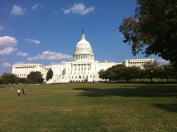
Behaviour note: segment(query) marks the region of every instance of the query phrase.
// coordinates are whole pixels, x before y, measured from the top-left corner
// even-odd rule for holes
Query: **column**
[[[88,72],[88,64],[86,64],[86,75]]]

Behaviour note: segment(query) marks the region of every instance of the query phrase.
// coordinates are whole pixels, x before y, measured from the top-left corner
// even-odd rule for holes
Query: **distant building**
[[[104,70],[105,70],[115,65],[120,65],[122,64],[128,67],[133,66],[137,66],[141,68],[143,64],[149,61],[154,61],[154,59],[134,59],[126,60],[122,63],[108,62],[106,60],[102,63],[99,62],[94,60],[94,54],[90,44],[88,41],[86,41],[84,32],[82,32],[81,40],[78,42],[75,49],[75,53],[73,55],[73,61],[71,62],[67,62],[56,65],[46,66],[44,66],[40,64],[17,64],[13,65],[12,69],[12,73],[17,75],[18,77],[23,78],[27,78],[28,74],[32,71],[40,71],[43,76],[44,80],[46,78],[47,70],[52,69],[54,74],[52,79],[46,82],[49,83],[54,83],[71,82],[69,81],[78,82],[86,81],[91,82],[95,81],[99,81],[103,80],[99,78],[98,72],[103,69]]]
[[[136,67],[141,67],[139,68],[143,69],[143,65],[147,62],[154,62],[154,59],[131,59],[129,60],[125,60],[122,64],[126,66],[127,67],[131,67],[135,66]]]

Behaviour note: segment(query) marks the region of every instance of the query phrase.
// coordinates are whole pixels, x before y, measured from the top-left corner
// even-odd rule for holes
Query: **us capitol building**
[[[35,72],[37,71],[41,72],[42,75],[45,80],[46,76],[49,69],[52,69],[53,73],[53,78],[47,81],[46,83],[56,83],[71,82],[69,81],[75,82],[79,82],[86,81],[90,82],[97,81],[101,81],[103,80],[99,78],[99,76],[98,72],[101,70],[105,70],[115,65],[120,65],[122,64],[126,66],[126,67],[135,66],[142,68],[143,64],[149,61],[154,61],[154,59],[134,59],[126,60],[122,63],[108,62],[106,60],[102,63],[99,62],[94,60],[94,54],[91,46],[89,42],[87,40],[86,42],[84,31],[82,31],[82,34],[81,39],[77,44],[75,49],[75,53],[73,55],[73,60],[72,62],[68,62],[62,63],[57,65],[45,66],[41,64],[16,64],[12,66],[12,73],[16,75],[21,78],[27,78],[28,74],[33,71]]]

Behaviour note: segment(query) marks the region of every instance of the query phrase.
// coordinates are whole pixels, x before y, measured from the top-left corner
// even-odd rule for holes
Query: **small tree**
[[[46,80],[47,81],[53,77],[53,73],[52,69],[49,69],[47,73]]]
[[[2,76],[2,77],[4,81],[4,83],[8,85],[10,82],[11,84],[16,83],[17,85],[18,81],[18,77],[14,74],[8,73],[5,72]]]
[[[151,83],[152,82],[152,78],[159,76],[158,75],[157,71],[158,65],[159,63],[155,61],[154,62],[148,61],[150,62],[146,62],[143,66],[145,70],[146,76],[146,77],[151,79]]]
[[[163,74],[167,81],[168,82],[169,77],[171,77],[175,76],[175,70],[173,66],[171,65],[162,65],[163,69]]]
[[[43,78],[39,78],[38,81],[38,83],[43,83],[44,79]]]
[[[139,79],[140,74],[140,68],[138,67],[128,67],[129,71],[129,75],[131,79],[135,79],[135,82],[138,77]]]
[[[3,78],[1,76],[0,78],[0,84],[3,84],[4,82]]]
[[[31,72],[27,77],[28,80],[29,78],[30,83],[35,84],[42,82],[38,80],[41,78],[42,78],[42,76],[41,72],[37,71],[38,72]]]
[[[25,78],[19,78],[19,82],[23,84],[24,83],[26,83],[27,79]]]
[[[107,79],[106,76],[105,71],[104,70],[101,70],[97,73],[99,73],[99,78],[103,79]]]

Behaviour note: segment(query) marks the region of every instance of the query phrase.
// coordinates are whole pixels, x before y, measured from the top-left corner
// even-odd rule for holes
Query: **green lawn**
[[[123,83],[72,83],[68,84],[39,85],[33,86],[19,86],[26,89],[26,95],[17,96],[17,87],[13,87],[13,91],[10,91],[10,87],[0,88],[0,132],[50,132],[54,131],[59,132],[91,132],[89,131],[98,132],[112,132],[119,131],[136,132],[134,131],[153,132],[159,131],[166,132],[177,132],[177,84],[145,84]]]

